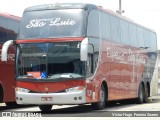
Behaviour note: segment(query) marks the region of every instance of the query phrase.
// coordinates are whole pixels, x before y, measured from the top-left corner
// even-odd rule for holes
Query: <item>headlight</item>
[[[69,88],[64,91],[68,92],[78,92],[84,90],[84,87],[82,86],[76,86],[78,87]]]
[[[28,93],[30,90],[24,88],[20,88],[16,87],[15,90],[17,92],[19,92]]]

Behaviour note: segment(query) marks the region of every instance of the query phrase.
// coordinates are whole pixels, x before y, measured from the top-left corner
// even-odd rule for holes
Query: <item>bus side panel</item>
[[[102,45],[101,51],[102,49],[101,56],[101,61],[99,67],[102,70],[101,73],[106,73],[105,75],[107,81],[108,87],[108,100],[116,100],[125,99],[136,98],[137,96],[138,85],[139,83],[143,78],[144,69],[145,65],[145,59],[147,59],[147,57],[145,53],[141,53],[140,49],[135,48],[130,46],[120,44],[113,42],[108,41],[106,40],[102,40]],[[109,68],[111,70],[108,70],[108,66]],[[104,75],[101,74],[101,76],[105,76]]]
[[[0,60],[0,78],[2,85],[3,83],[4,98],[3,100],[4,102],[15,101],[15,92],[14,87],[15,83],[14,74],[14,48],[12,47],[9,48],[8,57],[8,61],[6,62],[1,62]]]

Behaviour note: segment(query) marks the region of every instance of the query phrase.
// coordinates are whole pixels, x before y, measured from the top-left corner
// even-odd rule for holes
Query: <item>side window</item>
[[[145,49],[150,50],[151,48],[151,43],[150,36],[150,32],[148,30],[144,29],[144,35],[143,33],[144,38],[144,42],[145,46],[144,45]]]
[[[97,10],[93,10],[89,12],[88,20],[87,35],[87,36],[98,37],[99,37],[99,12]]]
[[[144,42],[143,33],[143,29],[137,26],[137,33],[138,47],[140,48],[144,48]]]
[[[13,19],[8,19],[0,17],[0,42],[4,43],[5,42],[8,40],[15,40],[17,38],[17,34],[19,27],[20,22],[19,21],[11,20]]]
[[[6,25],[7,22],[8,21],[0,17],[0,42],[3,43],[7,41],[7,23]]]
[[[137,47],[137,41],[138,43],[137,38],[137,33],[136,26],[132,25],[134,24],[129,24],[129,33],[130,45],[136,47]]]
[[[2,43],[6,41],[7,39],[7,33],[2,30],[0,30],[0,43]]]
[[[120,24],[121,34],[121,42],[125,44],[129,44],[129,36],[128,27],[128,23],[125,21],[121,20]]]
[[[101,34],[101,38],[106,40],[110,40],[110,16],[108,14],[101,12],[100,17],[100,22]]]
[[[157,37],[155,33],[150,32],[151,42],[151,49],[152,51],[156,51],[157,49]]]
[[[94,73],[97,67],[98,62],[99,52],[100,40],[97,38],[89,38],[88,54],[87,69],[87,77],[91,77]]]
[[[111,40],[118,42],[122,41],[120,39],[120,22],[118,18],[112,16],[110,17],[111,19],[110,18],[111,24]]]
[[[9,28],[8,35],[8,40],[15,40],[17,38],[17,34],[19,27],[20,24],[19,21],[17,21],[9,19],[7,25],[8,30]]]

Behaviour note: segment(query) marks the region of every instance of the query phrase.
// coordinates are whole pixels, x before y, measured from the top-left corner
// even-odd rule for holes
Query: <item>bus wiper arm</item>
[[[69,76],[74,79],[76,78],[70,74]]]
[[[73,75],[69,74],[65,75],[61,75],[62,78],[74,78],[75,80],[75,77]]]

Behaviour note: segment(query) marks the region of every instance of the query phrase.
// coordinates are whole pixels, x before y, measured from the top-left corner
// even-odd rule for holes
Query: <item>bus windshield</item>
[[[17,58],[16,64],[18,69],[17,70],[17,78],[21,78],[42,79],[54,80],[66,78],[64,79],[74,79],[82,77],[84,77],[83,64],[81,60],[80,62],[80,42],[58,42],[56,43],[35,43],[23,44],[19,44],[17,47]]]
[[[86,31],[85,32],[86,20],[85,10],[81,9],[61,9],[59,10],[52,10],[34,11],[29,11],[24,13],[21,22],[20,32],[18,38],[19,39],[26,39],[45,38],[52,38],[67,37],[84,36]]]

